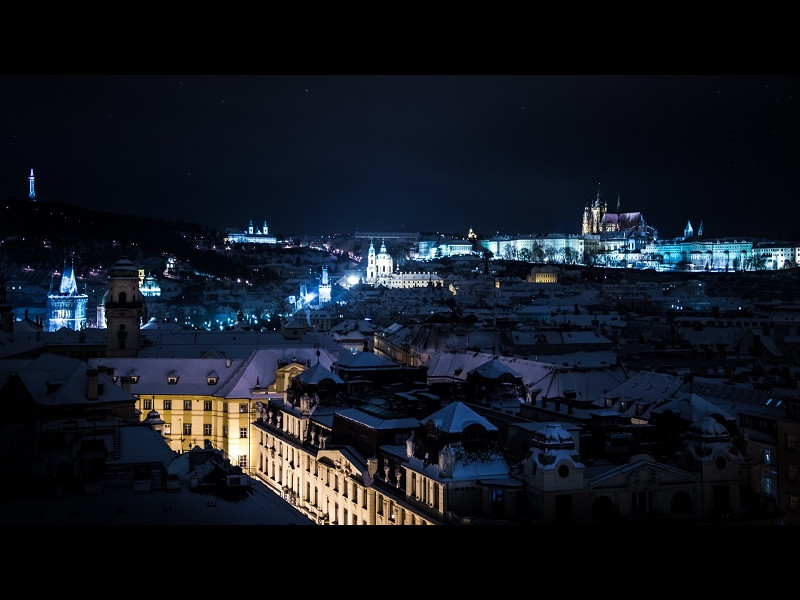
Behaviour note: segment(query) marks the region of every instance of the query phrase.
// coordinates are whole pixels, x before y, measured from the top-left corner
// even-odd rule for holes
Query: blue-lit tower
[[[329,303],[331,299],[331,285],[327,266],[323,266],[322,271],[321,282],[319,288],[319,293],[318,302],[320,306]]]
[[[34,175],[33,168],[31,168],[29,178],[28,176],[29,182],[29,197],[32,201],[36,201],[35,198],[35,191],[34,187],[35,179]]]
[[[54,291],[51,279],[51,288],[47,298],[47,322],[45,330],[49,332],[57,331],[62,328],[66,328],[79,331],[86,327],[86,309],[88,301],[88,295],[79,293],[72,258],[69,262],[65,261],[58,290]]]

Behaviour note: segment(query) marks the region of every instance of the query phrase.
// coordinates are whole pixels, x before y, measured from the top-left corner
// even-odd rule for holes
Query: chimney
[[[87,369],[86,373],[87,383],[87,400],[98,400],[98,369]]]

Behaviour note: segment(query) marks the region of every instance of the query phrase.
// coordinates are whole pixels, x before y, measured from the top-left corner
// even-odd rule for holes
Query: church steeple
[[[29,199],[36,202],[35,195],[35,191],[34,187],[35,179],[34,175],[33,168],[31,168],[29,178],[28,176],[29,182]]]

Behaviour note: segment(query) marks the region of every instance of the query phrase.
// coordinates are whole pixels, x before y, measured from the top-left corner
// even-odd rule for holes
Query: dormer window
[[[215,385],[218,383],[219,377],[215,372],[212,372],[207,375],[207,381],[208,385]]]
[[[172,385],[177,384],[179,377],[176,371],[172,370],[168,375],[167,378],[168,384]]]

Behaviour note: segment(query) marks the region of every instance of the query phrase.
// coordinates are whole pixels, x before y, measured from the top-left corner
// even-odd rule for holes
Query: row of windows
[[[143,399],[143,410],[149,410],[153,409],[153,399]],[[183,400],[183,410],[191,411],[193,408],[193,400]],[[213,401],[205,400],[203,403],[203,411],[209,411],[213,410]],[[239,403],[239,413],[249,413],[249,405],[246,403]],[[163,410],[172,410],[172,399],[165,399],[163,402]],[[227,403],[222,403],[223,412],[227,412]]]
[[[182,426],[184,436],[188,436],[192,435],[192,423],[184,423]],[[203,435],[208,437],[212,436],[212,424],[203,424]],[[171,435],[171,423],[164,423],[164,435]],[[243,427],[239,429],[241,439],[247,439],[247,427]],[[223,437],[227,437],[228,433],[228,427],[223,425]]]

